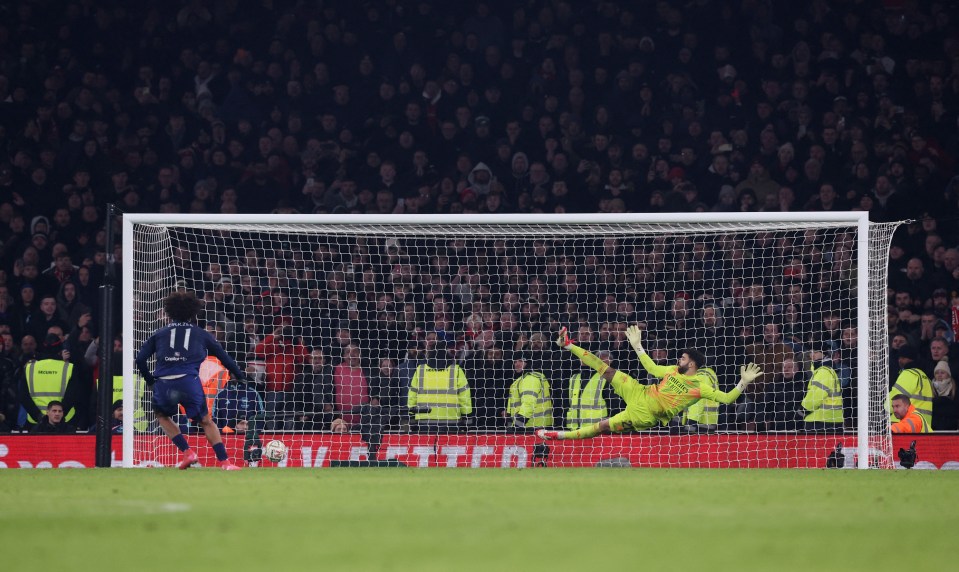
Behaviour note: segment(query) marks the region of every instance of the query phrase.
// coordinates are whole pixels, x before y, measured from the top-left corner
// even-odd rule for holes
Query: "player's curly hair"
[[[177,291],[170,294],[164,301],[164,310],[171,320],[179,322],[194,322],[201,308],[201,304],[193,292],[185,291]]]
[[[680,353],[685,353],[691,360],[695,362],[698,368],[705,366],[705,357],[703,353],[693,348],[687,348]]]

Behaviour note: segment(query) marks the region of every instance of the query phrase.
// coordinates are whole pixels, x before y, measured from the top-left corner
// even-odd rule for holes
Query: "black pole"
[[[113,382],[114,299],[115,275],[114,236],[114,223],[118,212],[113,204],[108,204],[106,214],[106,262],[103,283],[100,287],[101,312],[99,334],[99,373],[97,401],[97,416],[95,461],[97,467],[111,467],[112,436]],[[132,427],[125,427],[124,430],[132,430]]]

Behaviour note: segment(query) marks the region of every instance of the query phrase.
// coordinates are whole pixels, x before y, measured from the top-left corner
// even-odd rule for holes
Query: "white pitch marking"
[[[192,510],[192,505],[187,503],[165,502],[160,503],[149,501],[126,500],[118,503],[122,506],[140,510],[145,513],[150,514],[187,512]]]

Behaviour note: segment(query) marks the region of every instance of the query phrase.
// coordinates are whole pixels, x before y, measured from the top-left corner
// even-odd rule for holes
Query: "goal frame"
[[[867,211],[835,212],[677,213],[573,214],[504,214],[500,215],[462,214],[453,216],[432,214],[414,215],[355,215],[347,214],[325,215],[281,214],[196,214],[124,213],[122,217],[122,310],[123,333],[134,332],[134,259],[133,242],[134,224],[182,225],[201,224],[254,224],[258,225],[317,224],[347,227],[351,225],[456,224],[498,225],[503,224],[544,225],[610,224],[731,223],[846,223],[857,228],[857,298],[857,359],[860,364],[869,364],[869,334],[871,330],[868,298],[870,225]],[[857,469],[869,469],[869,367],[859,367],[857,373]],[[132,346],[132,336],[124,334],[123,371],[123,394],[127,396],[134,394],[134,356],[138,349]],[[122,467],[133,467],[134,445],[134,430],[125,430],[122,436]],[[124,427],[132,427],[135,403],[133,399],[123,399]]]

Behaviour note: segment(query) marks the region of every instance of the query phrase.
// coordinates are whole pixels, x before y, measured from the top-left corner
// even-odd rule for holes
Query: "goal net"
[[[862,213],[739,213],[686,215],[462,216],[454,220],[438,216],[134,215],[124,216],[124,427],[124,466],[173,465],[179,453],[161,432],[150,407],[151,391],[134,371],[133,355],[153,332],[164,325],[163,298],[176,289],[192,290],[205,303],[199,321],[248,372],[249,384],[228,382],[216,363],[206,363],[201,375],[213,415],[234,458],[256,462],[260,446],[275,438],[289,447],[283,466],[386,464],[425,466],[471,466],[824,467],[830,457],[845,467],[891,467],[891,443],[886,405],[889,374],[885,312],[888,247],[896,224],[869,224]],[[685,349],[699,350],[723,392],[737,385],[741,365],[757,362],[765,372],[736,402],[727,405],[705,400],[647,430],[574,441],[538,441],[536,428],[573,429],[622,412],[627,405],[610,383],[553,343],[561,327],[567,327],[575,342],[645,385],[660,382],[644,370],[624,335],[629,324],[639,324],[649,356],[659,365],[674,365]],[[206,465],[215,458],[194,423],[177,420]]]

